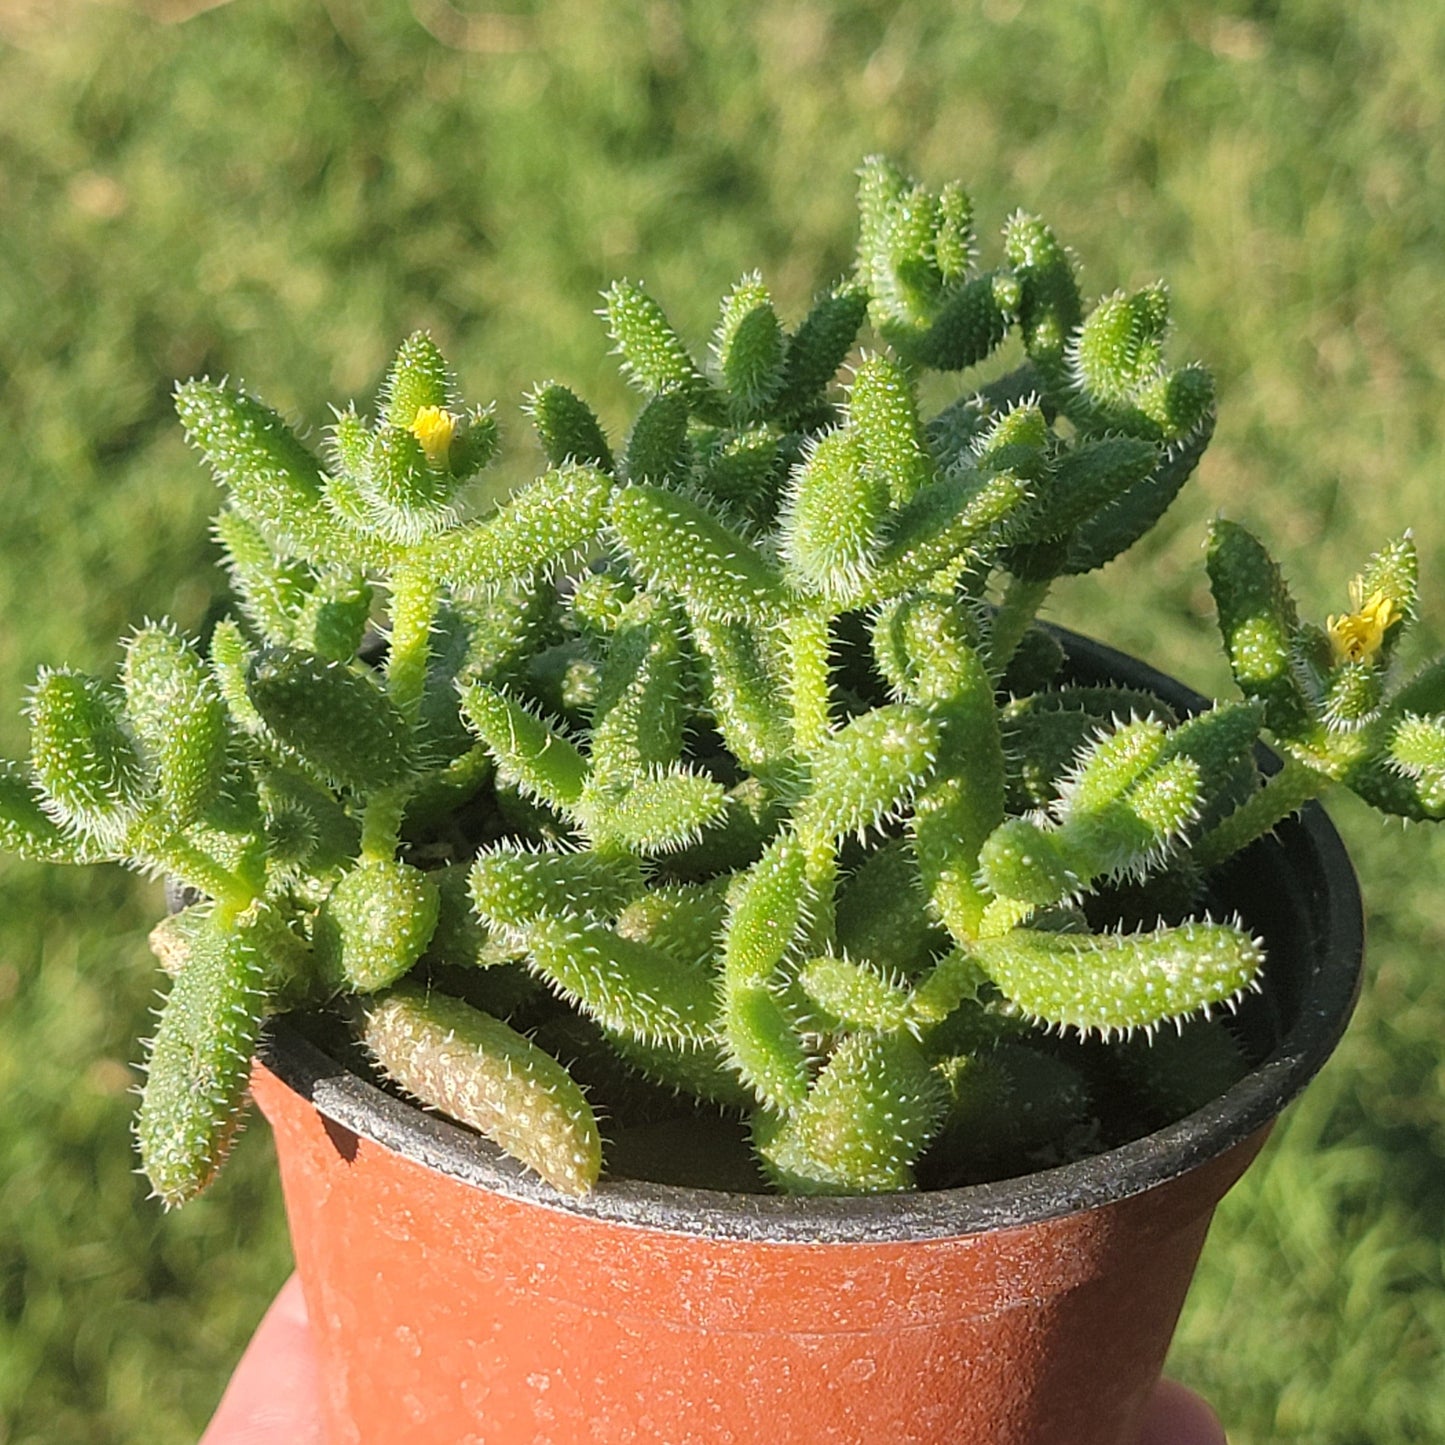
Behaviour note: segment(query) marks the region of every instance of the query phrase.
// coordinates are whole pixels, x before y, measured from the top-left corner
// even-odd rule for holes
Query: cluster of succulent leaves
[[[986,1176],[1089,1148],[1098,1087],[1070,1039],[1146,1035],[1234,1002],[1257,981],[1263,950],[1246,927],[1205,913],[1206,872],[1334,781],[1407,818],[1445,812],[1445,667],[1396,685],[1390,663],[1416,608],[1416,564],[1407,536],[1367,564],[1349,614],[1302,624],[1273,560],[1242,527],[1218,524],[1208,558],[1224,639],[1243,697],[1183,720],[1149,693],[1068,683],[1060,646],[1034,619],[1055,578],[1103,566],[1153,526],[1195,467],[1213,428],[1209,374],[1165,361],[1168,297],[1160,285],[1083,304],[1070,255],[1040,218],[1014,215],[994,269],[980,269],[968,195],[956,184],[932,194],[880,159],[862,167],[858,265],[789,331],[755,274],[726,295],[707,361],[700,364],[641,286],[619,281],[602,312],[641,407],[620,444],[568,387],[540,384],[526,405],[550,469],[487,511],[470,507],[464,489],[498,447],[493,412],[462,407],[442,355],[424,334],[400,348],[373,419],[338,412],[320,459],[265,405],[233,384],[191,380],[176,391],[180,420],[228,494],[216,524],[239,609],[200,645],[157,623],[130,637],[118,685],[64,669],[43,672],[30,698],[31,758],[0,771],[0,844],[33,859],[120,860],[187,885],[192,903],[157,927],[152,946],[174,980],[159,1016],[137,1128],[144,1169],[166,1202],[188,1199],[214,1175],[242,1112],[250,1058],[268,1012],[332,1005],[396,1085],[487,1135],[562,1191],[585,1192],[602,1168],[601,1106],[616,1126],[704,1106],[746,1123],[763,1175],[787,1192],[869,1192]],[[1239,1070],[1239,1048],[1224,1028],[1197,1025],[1109,1051],[1157,1119],[1187,1111]],[[924,419],[917,395],[922,372],[964,373],[1009,343],[1018,364]],[[1287,759],[1265,782],[1253,755],[1264,728]]]

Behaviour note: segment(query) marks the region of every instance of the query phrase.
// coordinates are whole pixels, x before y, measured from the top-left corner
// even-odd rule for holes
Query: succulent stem
[[[793,670],[791,695],[795,744],[804,755],[814,752],[827,737],[829,729],[830,696],[828,671],[830,644],[828,613],[822,606],[796,610],[788,620],[788,641]]]
[[[993,620],[989,649],[989,664],[995,676],[1001,675],[1006,669],[1026,631],[1033,622],[1052,585],[1050,580],[1028,580],[1011,576]]]
[[[223,920],[241,913],[256,899],[256,892],[234,873],[221,866],[214,858],[179,834],[173,834],[163,840],[153,851],[156,860],[166,872],[214,899],[218,919]]]
[[[369,799],[363,813],[360,853],[363,858],[375,860],[391,859],[396,853],[403,817],[412,791],[410,783],[399,783],[383,789]]]
[[[387,664],[387,685],[393,701],[408,722],[414,722],[423,696],[430,653],[430,634],[435,620],[440,597],[439,586],[428,570],[417,568],[398,569],[392,583],[391,633]]]
[[[1216,866],[1267,833],[1325,790],[1332,780],[1325,774],[1289,756],[1282,768],[1248,799],[1196,842],[1192,851],[1193,860],[1203,869]]]

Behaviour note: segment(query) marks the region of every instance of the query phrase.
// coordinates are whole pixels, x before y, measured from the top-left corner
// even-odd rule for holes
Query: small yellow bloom
[[[1373,592],[1368,599],[1363,598],[1362,578],[1356,577],[1350,584],[1351,601],[1355,611],[1339,617],[1332,616],[1327,619],[1327,630],[1333,649],[1336,662],[1360,663],[1372,660],[1381,648],[1388,628],[1400,617],[1393,600],[1380,590]]]
[[[448,463],[451,445],[456,432],[457,418],[444,408],[436,406],[424,406],[419,409],[411,425],[410,429],[421,445],[429,465],[435,468],[444,468]]]

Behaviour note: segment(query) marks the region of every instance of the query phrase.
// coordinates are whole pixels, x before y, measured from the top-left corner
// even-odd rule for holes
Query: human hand
[[[318,1372],[306,1309],[297,1275],[291,1275],[268,1310],[235,1371],[200,1445],[324,1445],[318,1400]]]
[[[1225,1433],[1214,1412],[1198,1395],[1173,1381],[1163,1379],[1157,1388],[1146,1411],[1138,1445],[1227,1445]]]
[[[262,1321],[233,1376],[200,1445],[324,1445],[317,1398],[317,1367],[305,1307],[296,1275],[286,1282]],[[1196,1394],[1173,1382],[1162,1381],[1149,1405],[1138,1445],[1226,1445],[1226,1437],[1211,1409]]]

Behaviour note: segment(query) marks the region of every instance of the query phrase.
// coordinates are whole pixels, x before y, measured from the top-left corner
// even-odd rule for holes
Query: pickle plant
[[[144,1169],[163,1201],[183,1202],[212,1178],[243,1110],[250,1059],[269,1012],[328,1010],[397,1088],[477,1129],[562,1191],[586,1192],[602,1169],[602,1130],[704,1107],[747,1128],[763,1178],[793,1193],[890,1191],[1011,1172],[1108,1146],[1098,1098],[1128,1088],[1126,1135],[1197,1106],[1245,1067],[1235,1035],[1210,1018],[1258,983],[1263,947],[1240,919],[1210,915],[1208,872],[1334,782],[1407,819],[1445,813],[1445,663],[1397,680],[1396,651],[1416,614],[1417,565],[1409,534],[1381,548],[1356,579],[1349,612],[1305,622],[1263,543],[1228,521],[1214,526],[1207,559],[1225,647],[1243,697],[1182,718],[1148,692],[1071,682],[1059,642],[1034,619],[1055,580],[1106,565],[1154,525],[1194,469],[1214,427],[1210,374],[1165,359],[1169,298],[1162,284],[1084,304],[1071,255],[1039,217],[1009,218],[996,264],[981,268],[969,195],[957,184],[932,192],[878,158],[862,166],[856,268],[789,330],[756,273],[725,295],[706,361],[697,358],[640,285],[615,283],[601,313],[641,405],[620,441],[567,386],[539,384],[525,403],[549,469],[488,508],[464,491],[498,449],[494,411],[463,406],[443,357],[425,334],[401,345],[372,417],[339,411],[319,457],[270,408],[234,384],[193,379],[176,390],[179,419],[227,494],[215,526],[238,608],[201,644],[158,622],[129,637],[118,684],[64,669],[43,671],[30,696],[31,756],[0,771],[0,843],[28,859],[120,860],[183,885],[184,907],[157,926],[152,946],[173,979],[151,1042],[137,1131]],[[952,401],[925,417],[918,382],[929,371],[959,376]],[[1285,758],[1265,779],[1253,749],[1263,732]],[[997,355],[986,385],[961,375]]]

